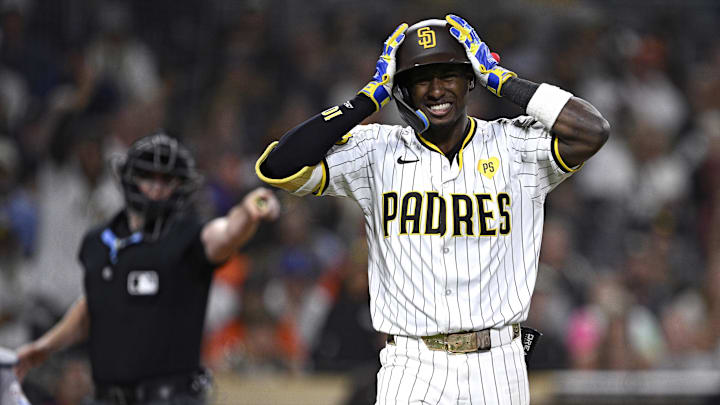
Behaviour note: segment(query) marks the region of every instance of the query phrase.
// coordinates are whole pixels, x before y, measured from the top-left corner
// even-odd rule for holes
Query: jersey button
[[[444,171],[448,171],[449,170],[449,166],[447,165],[443,165],[442,167]]]
[[[450,248],[446,247],[444,248],[443,249],[443,253],[447,254],[448,253],[450,252]]]
[[[451,295],[453,291],[451,289],[447,289],[446,291],[445,289],[445,295],[447,296]]]

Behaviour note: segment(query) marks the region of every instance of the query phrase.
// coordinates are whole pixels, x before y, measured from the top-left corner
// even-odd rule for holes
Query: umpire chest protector
[[[212,277],[214,265],[207,260],[200,237],[202,223],[193,217],[184,217],[174,221],[166,235],[154,241],[145,241],[130,234],[125,213],[121,213],[106,226],[89,232],[83,241],[79,257],[85,271],[84,283],[90,318],[90,351],[94,380],[103,383],[135,383],[139,379],[193,372],[199,368],[200,347],[209,287]]]

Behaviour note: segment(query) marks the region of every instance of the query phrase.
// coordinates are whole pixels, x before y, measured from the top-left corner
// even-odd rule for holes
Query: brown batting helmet
[[[396,58],[397,65],[395,77],[415,67],[438,63],[449,64],[470,64],[464,48],[449,32],[449,25],[445,20],[435,19],[429,19],[417,23],[407,29],[405,39],[397,51]]]

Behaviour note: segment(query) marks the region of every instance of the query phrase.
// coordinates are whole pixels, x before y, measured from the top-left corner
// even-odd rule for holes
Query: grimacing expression
[[[411,100],[414,107],[421,110],[429,119],[431,126],[445,126],[453,124],[462,117],[466,116],[467,95],[470,89],[470,84],[473,74],[467,65],[453,64],[430,64],[412,69],[406,73],[405,82],[409,91]]]

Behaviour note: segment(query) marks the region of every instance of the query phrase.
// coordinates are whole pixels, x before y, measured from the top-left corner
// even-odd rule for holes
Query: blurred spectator
[[[385,336],[377,333],[373,328],[370,315],[367,267],[367,245],[361,237],[353,240],[347,261],[341,265],[339,270],[327,274],[315,290],[316,305],[321,304],[327,307],[321,329],[317,331],[317,335],[310,343],[313,371],[325,373],[345,373],[349,375],[353,384],[345,404],[365,404],[374,402],[376,395],[376,374],[379,367],[378,354],[384,343]]]
[[[31,260],[27,262],[23,274],[29,288],[28,293],[38,307],[33,314],[39,317],[36,333],[41,333],[73,303],[72,295],[79,296],[82,290],[82,272],[76,257],[67,253],[77,251],[83,234],[94,224],[108,218],[121,207],[122,198],[119,190],[111,180],[108,165],[105,157],[103,141],[104,129],[101,122],[89,117],[66,116],[54,134],[53,149],[54,160],[45,161],[38,173],[36,196],[39,212],[39,225],[36,251]],[[41,313],[48,313],[49,319],[40,318]]]
[[[716,369],[720,363],[720,254],[715,253],[711,256],[708,266],[708,270],[702,287],[697,291],[702,307],[699,342],[699,348],[709,355],[713,362]]]
[[[581,369],[633,369],[646,368],[653,365],[663,351],[663,339],[656,318],[641,305],[637,304],[632,291],[625,288],[618,277],[613,275],[604,275],[595,279],[590,292],[588,303],[574,312],[571,316],[566,335],[566,343],[569,351],[571,367]]]
[[[717,361],[712,356],[708,356],[708,351],[704,350],[701,339],[705,330],[704,325],[707,315],[702,301],[698,294],[690,292],[679,295],[666,305],[662,313],[662,326],[667,344],[667,350],[659,365],[664,368],[685,369],[717,369]]]
[[[547,217],[541,248],[539,271],[527,321],[528,325],[539,329],[544,334],[536,349],[529,367],[536,369],[562,368],[567,366],[567,352],[563,344],[573,309],[585,305],[590,287],[597,276],[590,263],[575,249],[572,224],[559,217]]]
[[[367,268],[367,248],[363,239],[356,239],[353,244],[348,261],[342,265],[339,271],[328,274],[321,286],[329,300],[326,304],[331,306],[316,339],[311,344],[313,367],[316,371],[333,372],[344,372],[376,363],[378,353],[382,345],[382,339],[372,327],[370,315]],[[373,370],[372,377],[376,374]]]
[[[0,342],[11,347],[16,347],[29,337],[30,332],[24,314],[28,306],[25,302],[25,293],[26,287],[23,283],[20,272],[23,261],[32,254],[35,246],[37,219],[36,208],[25,189],[18,187],[17,177],[20,161],[20,156],[13,142],[6,138],[0,136]]]
[[[288,207],[289,214],[281,217],[278,224],[279,240],[276,252],[270,262],[271,277],[264,292],[263,298],[267,309],[277,320],[283,348],[288,358],[291,369],[300,370],[306,368],[310,349],[324,316],[323,309],[317,307],[318,302],[313,299],[314,288],[321,276],[330,270],[323,261],[320,252],[329,248],[328,244],[321,245],[322,238],[321,234],[327,231],[321,228],[310,228],[312,217],[306,202],[294,197],[292,206]],[[343,252],[333,251],[337,258]]]
[[[142,41],[133,35],[133,22],[132,15],[126,3],[118,1],[107,1],[102,3],[98,10],[98,23],[99,35],[90,45],[87,51],[88,59],[91,67],[101,80],[107,80],[113,83],[118,89],[123,100],[129,103],[148,103],[158,96],[160,85],[153,53],[146,47]]]
[[[24,119],[30,100],[25,80],[18,74],[4,67],[0,67],[0,127],[4,131],[12,132],[17,129],[20,122]]]
[[[312,216],[306,203],[295,197],[285,202],[288,214],[282,216],[277,225],[277,240],[272,248],[265,252],[263,261],[249,261],[240,255],[221,268],[212,295],[208,322],[212,330],[205,347],[205,355],[213,368],[251,372],[267,367],[295,372],[305,372],[309,367],[310,349],[322,338],[319,334],[327,314],[331,309],[337,285],[336,266],[344,262],[344,255],[334,239],[321,229],[312,229],[309,225]],[[251,256],[263,256],[255,252]]]
[[[233,311],[231,318],[223,320],[211,319],[212,328],[207,333],[203,351],[206,364],[214,370],[256,374],[270,371],[274,372],[288,369],[284,354],[280,347],[280,338],[276,332],[275,321],[266,308],[263,298],[263,292],[267,282],[266,277],[258,273],[239,276],[237,262],[233,265],[225,265],[218,275],[225,289],[232,288],[232,292],[226,296],[230,301]],[[228,279],[228,273],[236,274],[234,282]],[[209,308],[210,314],[217,310],[217,301],[214,308]],[[214,291],[216,301],[218,292]],[[209,305],[213,305],[212,297]]]
[[[0,4],[0,25],[2,29],[2,40],[0,44],[0,63],[5,67],[22,76],[27,83],[29,92],[36,97],[46,97],[53,87],[59,83],[60,77],[57,61],[63,57],[51,45],[44,32],[31,25],[33,14],[42,12],[42,5],[32,0],[3,0]]]
[[[81,356],[71,357],[62,363],[62,369],[59,377],[54,387],[53,394],[56,405],[73,405],[80,404],[87,400],[92,391],[92,382],[89,362]]]
[[[637,37],[629,37],[626,45],[628,69],[622,84],[622,94],[626,97],[625,104],[631,109],[631,113],[639,120],[650,123],[656,128],[665,131],[672,137],[676,136],[686,117],[687,108],[683,96],[669,77],[669,64],[674,61],[667,44],[662,38],[652,35],[646,35]]]
[[[577,311],[573,314],[570,320],[565,343],[568,349],[570,360],[569,364],[570,368],[583,370],[588,369],[596,369],[600,368],[600,349],[602,345],[605,332],[605,318],[593,308],[586,308]]]
[[[596,275],[590,264],[578,251],[575,245],[574,229],[570,223],[558,217],[551,217],[546,220],[545,228],[549,231],[543,235],[540,257],[540,261],[543,268],[538,276],[551,281],[548,282],[555,285],[555,290],[559,293],[567,296],[568,306],[578,307],[586,302],[586,294]],[[562,320],[553,322],[553,326],[561,330],[565,327]],[[562,311],[555,316],[561,319],[566,319]]]

